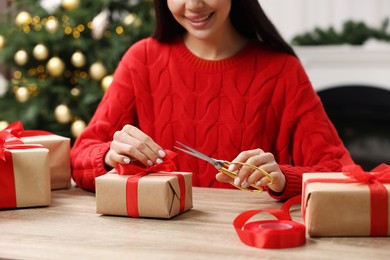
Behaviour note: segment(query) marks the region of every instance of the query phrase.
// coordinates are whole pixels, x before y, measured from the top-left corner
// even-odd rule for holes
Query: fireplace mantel
[[[380,46],[378,48],[370,47],[365,47],[345,45],[340,45],[336,46],[312,46],[308,47],[296,46],[294,48],[302,63],[313,85],[317,92],[327,89],[336,87],[357,86],[365,86],[382,88],[390,90],[390,45]]]

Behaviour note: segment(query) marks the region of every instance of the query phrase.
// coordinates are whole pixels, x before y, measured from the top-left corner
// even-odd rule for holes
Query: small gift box
[[[307,229],[309,235],[313,237],[330,236],[388,236],[390,233],[389,195],[390,185],[390,168],[384,165],[376,168],[370,172],[365,172],[358,166],[354,165],[352,166],[344,167],[343,172],[335,173],[303,173],[302,212]]]
[[[49,206],[51,198],[50,181],[48,155],[48,150],[39,145],[27,145],[23,144],[5,145],[3,143],[0,148],[0,208],[19,208],[41,206]]]
[[[167,154],[166,160],[162,163],[145,169],[134,165],[124,165],[118,164],[116,168],[104,175],[100,176],[95,179],[96,187],[96,211],[101,214],[137,217],[164,218],[170,218],[179,214],[192,208],[192,173],[182,172],[172,172],[176,169],[171,159],[174,153],[166,150]]]
[[[137,217],[164,218],[170,218],[179,214],[192,208],[192,174],[183,172],[164,172],[152,173],[141,176],[139,175],[119,175],[113,171],[96,178],[96,211],[101,214]]]
[[[70,154],[70,138],[59,136],[46,131],[38,130],[24,130],[22,125],[19,121],[12,124],[4,130],[9,132],[20,139],[24,144],[39,144],[48,149],[49,151],[49,163],[51,182],[51,190],[65,189],[69,188],[71,184],[71,177]]]

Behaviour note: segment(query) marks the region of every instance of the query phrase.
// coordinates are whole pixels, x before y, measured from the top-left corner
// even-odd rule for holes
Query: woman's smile
[[[207,14],[195,15],[185,16],[185,18],[188,22],[190,24],[194,27],[198,28],[205,27],[209,22],[213,16],[214,12]]]

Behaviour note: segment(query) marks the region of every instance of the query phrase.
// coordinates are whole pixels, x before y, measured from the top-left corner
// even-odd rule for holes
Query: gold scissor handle
[[[226,161],[225,164],[227,167],[233,164],[237,164],[242,166],[246,166],[251,168],[262,173],[262,174],[266,176],[270,179],[270,183],[267,184],[269,185],[273,183],[273,177],[267,172],[253,165],[245,163],[237,162],[232,162]],[[252,188],[244,188],[240,186],[235,185],[233,182],[230,182],[230,184],[239,189],[244,191],[251,192],[255,192],[259,193],[263,191],[263,189],[261,186],[257,186],[254,184],[250,185]],[[219,170],[219,171],[234,179],[238,176],[234,173],[228,170],[227,168],[223,167]]]

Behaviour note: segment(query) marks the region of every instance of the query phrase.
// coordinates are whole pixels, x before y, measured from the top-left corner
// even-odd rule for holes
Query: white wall
[[[351,19],[364,21],[367,25],[374,26],[379,26],[385,17],[390,17],[390,0],[258,0],[267,14],[277,27],[282,35],[289,41],[296,35],[313,29],[317,26],[323,28],[327,28],[333,25],[336,29],[340,29],[342,24],[347,20]]]

